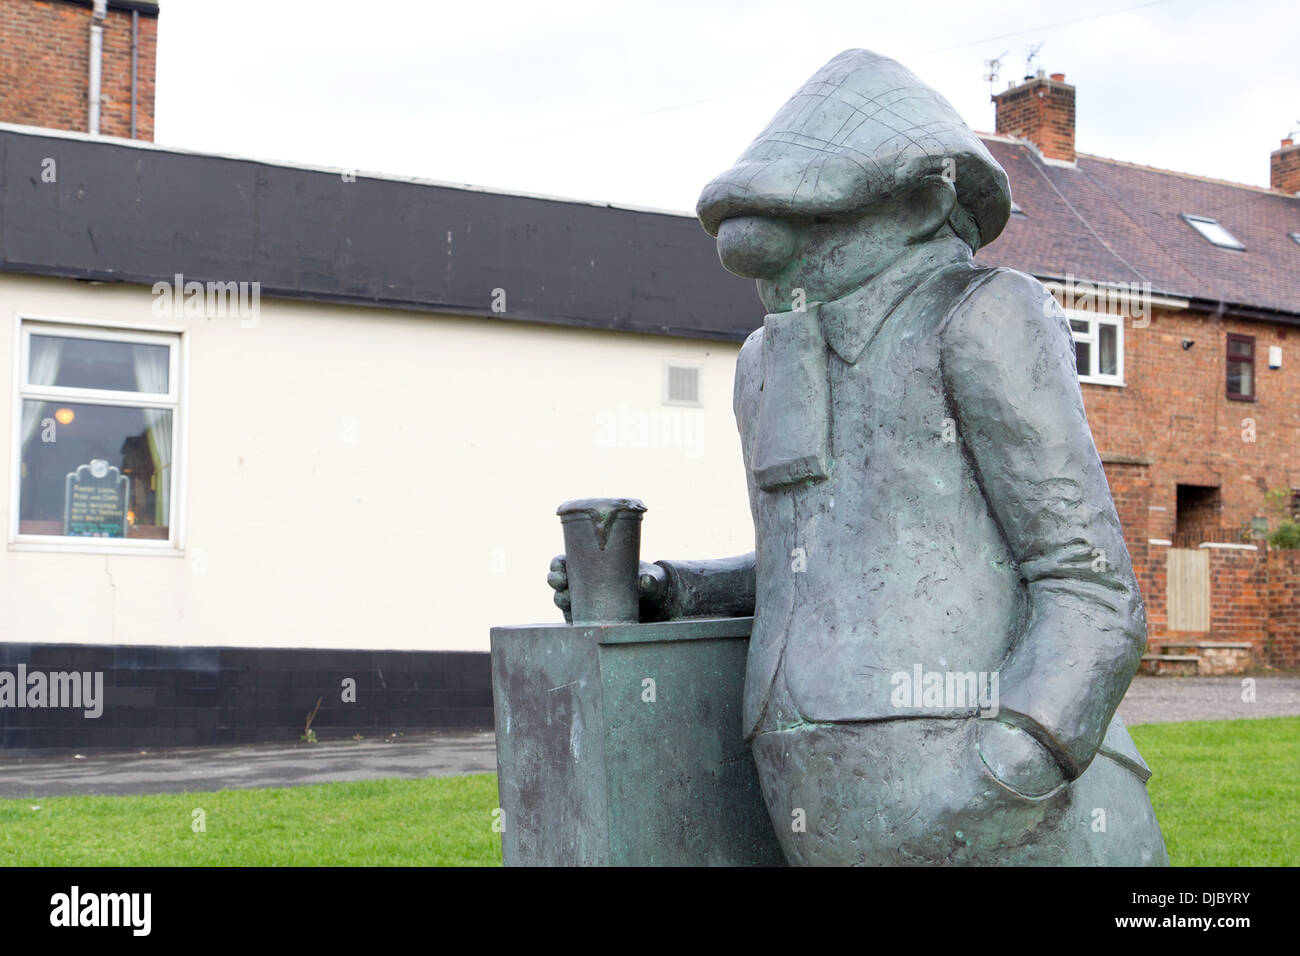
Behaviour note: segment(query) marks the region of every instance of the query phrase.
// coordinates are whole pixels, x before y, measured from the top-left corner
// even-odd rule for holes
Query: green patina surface
[[[763,804],[751,753],[742,735],[741,703],[750,618],[596,626],[551,625],[492,629],[493,681],[496,702],[501,804],[504,816],[503,857],[507,865],[591,863],[621,865],[774,865],[783,862]]]

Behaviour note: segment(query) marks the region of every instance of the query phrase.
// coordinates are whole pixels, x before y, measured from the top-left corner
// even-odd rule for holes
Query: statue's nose
[[[748,278],[770,278],[779,274],[796,252],[799,236],[792,226],[777,219],[755,216],[743,216],[724,220],[720,225],[717,234],[718,252],[724,267],[734,274]]]

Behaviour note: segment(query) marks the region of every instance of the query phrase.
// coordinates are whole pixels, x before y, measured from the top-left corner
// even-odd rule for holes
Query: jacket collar
[[[907,250],[876,277],[841,298],[820,304],[819,315],[823,336],[835,353],[848,364],[855,364],[884,322],[913,291],[945,267],[961,262],[969,262],[972,257],[969,247],[960,239],[950,237],[925,243]]]

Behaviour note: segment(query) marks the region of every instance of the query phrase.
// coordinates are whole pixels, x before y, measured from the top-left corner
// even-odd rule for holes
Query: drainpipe
[[[131,74],[131,100],[130,123],[130,139],[137,139],[137,88],[138,66],[138,10],[132,9]]]
[[[100,130],[101,82],[102,60],[103,23],[106,17],[106,0],[94,0],[90,33],[89,82],[89,106],[88,129],[91,134],[98,135]]]

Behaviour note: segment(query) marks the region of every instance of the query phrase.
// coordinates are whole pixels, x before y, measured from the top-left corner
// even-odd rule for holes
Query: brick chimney
[[[1281,140],[1281,147],[1270,154],[1270,188],[1292,195],[1300,194],[1300,145],[1295,144],[1291,138]]]
[[[0,0],[0,122],[84,132],[89,130],[93,0],[62,0],[58,3],[35,0]],[[131,138],[153,140],[156,42],[159,7],[156,0],[107,0],[101,36],[99,131],[102,135]],[[134,76],[134,125],[132,118]]]
[[[1045,158],[1075,162],[1075,87],[1064,82],[1065,76],[1061,72],[1047,77],[1041,69],[1036,77],[1026,77],[1022,85],[1012,86],[992,97],[996,110],[995,132],[1028,140],[1034,144]]]

